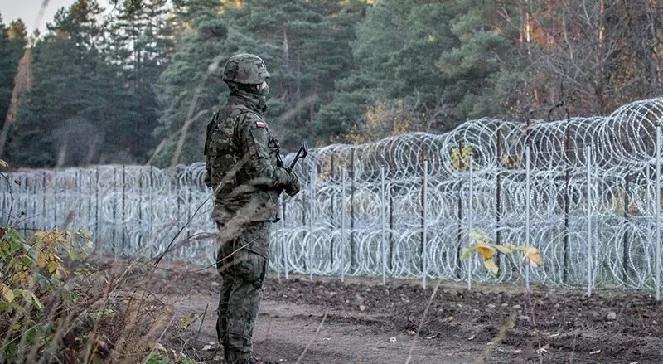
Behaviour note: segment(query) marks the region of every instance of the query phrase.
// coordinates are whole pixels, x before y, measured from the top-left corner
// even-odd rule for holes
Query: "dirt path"
[[[261,308],[254,335],[255,356],[274,362],[296,362],[301,355],[301,363],[400,363],[405,363],[415,336],[395,330],[381,332],[375,329],[375,325],[382,325],[391,318],[384,315],[368,315],[346,311],[332,310],[313,305],[288,303],[266,299],[261,302]],[[462,363],[471,362],[483,348],[479,345],[460,345],[432,339],[419,338],[412,351],[410,363]],[[182,297],[174,296],[166,299],[177,308],[178,315],[185,317],[204,312],[206,304],[215,305],[215,297],[196,294],[188,297],[188,301],[182,301]],[[214,320],[214,313],[203,324],[199,340],[211,342],[215,341]]]
[[[480,285],[468,292],[461,283],[442,282],[435,296],[431,301],[432,288],[423,289],[415,282],[404,280],[392,280],[385,286],[373,279],[352,279],[342,284],[338,279],[317,277],[313,282],[300,277],[287,280],[267,279],[254,338],[255,355],[267,362],[296,362],[301,355],[301,363],[406,363],[412,342],[417,338],[409,363],[472,363],[476,361],[490,363],[663,363],[663,311],[648,292],[602,291],[587,299],[580,291],[538,288],[527,297],[521,288],[507,285]],[[189,327],[170,330],[168,347],[177,348],[197,360],[205,362],[220,362],[220,355],[208,343],[216,341],[214,326],[220,279],[214,272],[180,266],[159,271],[144,287],[175,307],[176,321],[194,321]],[[199,319],[207,306],[207,314],[198,335]],[[427,312],[418,336],[419,325],[428,306]]]

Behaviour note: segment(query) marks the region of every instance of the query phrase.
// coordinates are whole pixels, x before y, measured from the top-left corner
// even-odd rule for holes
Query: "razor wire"
[[[468,238],[472,230],[484,232],[501,244],[528,244],[538,248],[543,256],[543,265],[527,272],[533,283],[563,285],[616,286],[632,288],[653,288],[660,265],[660,247],[655,239],[660,228],[660,203],[656,198],[661,175],[657,171],[656,135],[663,115],[663,97],[626,104],[607,117],[570,118],[554,121],[531,120],[527,123],[485,118],[466,122],[445,134],[413,133],[386,138],[374,143],[356,145],[336,144],[313,150],[295,169],[303,188],[295,198],[283,197],[280,206],[282,220],[272,224],[270,268],[276,272],[344,276],[418,277],[507,281],[523,278],[523,262],[504,256],[499,259],[500,272],[496,277],[486,271],[478,260],[462,261],[461,250],[473,242]],[[170,259],[182,259],[200,264],[212,264],[215,259],[215,228],[210,215],[212,208],[211,190],[204,186],[204,163],[161,169],[149,166],[110,165],[52,170],[27,170],[8,173],[12,185],[0,184],[0,212],[16,227],[26,231],[58,227],[92,232],[98,252],[126,256],[156,256],[178,235]],[[529,174],[526,167],[526,148],[530,148]]]

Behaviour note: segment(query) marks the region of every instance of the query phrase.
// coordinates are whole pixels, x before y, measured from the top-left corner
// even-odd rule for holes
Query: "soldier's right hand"
[[[288,172],[288,179],[289,179],[285,185],[285,192],[291,197],[295,196],[300,190],[300,184],[298,178],[294,173],[290,172]]]

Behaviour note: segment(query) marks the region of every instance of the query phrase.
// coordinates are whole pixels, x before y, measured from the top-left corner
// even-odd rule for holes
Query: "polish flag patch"
[[[259,128],[265,128],[266,126],[266,124],[264,122],[260,121],[256,121],[256,127]]]

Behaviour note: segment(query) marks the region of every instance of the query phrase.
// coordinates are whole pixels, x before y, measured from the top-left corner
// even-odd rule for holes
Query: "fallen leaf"
[[[4,300],[10,303],[14,302],[14,291],[5,284],[0,283],[0,294]]]
[[[0,283],[0,294],[5,301],[9,303],[13,302],[14,298],[15,298],[14,294],[11,288],[8,286],[4,284]]]

